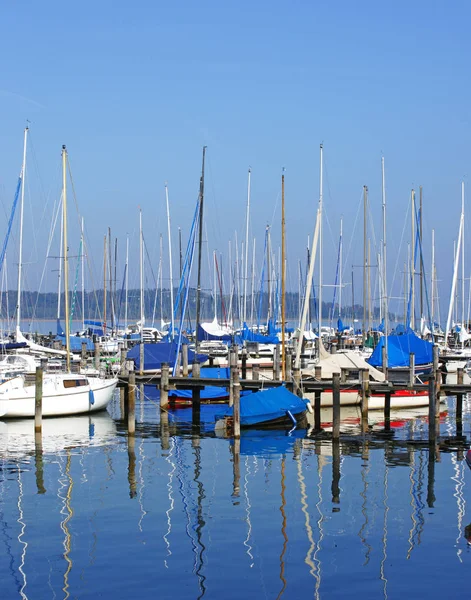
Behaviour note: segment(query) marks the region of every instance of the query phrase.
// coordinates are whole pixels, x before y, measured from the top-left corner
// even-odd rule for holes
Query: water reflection
[[[366,597],[397,597],[406,584],[409,594],[418,596],[458,592],[459,566],[471,562],[471,526],[466,501],[466,478],[471,476],[455,442],[452,411],[443,411],[440,440],[429,446],[427,415],[391,412],[388,432],[381,414],[370,420],[367,433],[362,435],[359,414],[342,411],[342,429],[350,435],[333,442],[329,434],[329,413],[322,413],[323,435],[297,430],[290,432],[243,431],[240,440],[216,437],[211,425],[215,407],[200,406],[201,435],[194,435],[190,408],[162,413],[153,405],[138,405],[136,435],[127,437],[118,398],[115,419],[106,414],[74,419],[46,420],[42,439],[34,439],[34,423],[0,423],[0,575],[5,583],[5,597],[26,597],[34,585],[35,597],[91,597],[105,593],[111,597],[169,597],[193,598],[212,597],[236,598],[241,596],[276,598],[346,598],[360,592]],[[436,591],[423,581],[422,564],[446,574],[445,581],[435,582]],[[463,434],[470,433],[469,404],[463,403]]]

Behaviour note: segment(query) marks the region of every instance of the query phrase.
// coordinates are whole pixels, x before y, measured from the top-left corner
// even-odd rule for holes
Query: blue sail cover
[[[280,340],[276,334],[266,335],[255,332],[249,329],[245,321],[242,331],[242,340],[250,342],[269,344],[279,344]]]
[[[286,416],[288,410],[294,416],[307,410],[307,401],[300,398],[286,389],[285,387],[281,386],[276,388],[271,388],[254,393],[249,394],[240,398],[240,420],[241,426],[251,426],[275,420]],[[229,416],[233,416],[233,407],[228,407],[225,411],[215,416],[217,420]]]
[[[342,320],[339,316],[337,323],[337,329],[340,333],[341,332],[345,331],[351,328],[350,327],[349,325],[344,325]]]
[[[70,337],[69,335],[70,349],[73,352],[77,352],[81,351],[82,347],[82,343],[86,343],[86,351],[94,351],[94,346],[93,341],[89,338],[72,335]],[[54,339],[61,342],[64,347],[66,346],[66,335],[56,335]]]
[[[410,353],[415,353],[415,365],[427,365],[433,362],[433,344],[420,338],[411,332],[410,334],[400,335],[391,335],[387,336],[388,342],[388,367],[407,367],[410,363]],[[371,356],[367,362],[374,367],[382,367],[382,350],[385,340],[384,335],[378,343]]]
[[[156,370],[161,368],[162,363],[168,363],[170,367],[174,366],[177,359],[177,344],[175,341],[168,343],[161,342],[159,343],[148,343],[144,344],[144,368],[147,370]],[[137,370],[140,370],[140,345],[136,345],[127,353],[127,360],[133,360]],[[208,359],[207,355],[201,354],[196,355],[193,351],[189,349],[188,354],[188,360],[190,364],[195,362],[196,357],[199,363],[203,363]]]

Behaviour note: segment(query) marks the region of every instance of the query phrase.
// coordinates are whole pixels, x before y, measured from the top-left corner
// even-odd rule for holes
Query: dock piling
[[[199,428],[200,424],[201,406],[201,391],[199,387],[195,387],[192,391],[192,423],[193,427]],[[194,380],[198,380],[200,377],[200,366],[199,362],[195,361],[192,367],[192,375]]]
[[[280,378],[280,349],[279,344],[275,345],[273,360],[273,379],[277,382]]]
[[[391,392],[387,391],[389,392],[385,392],[384,409],[384,421],[385,425],[384,427],[385,431],[390,431],[390,426],[391,404]]]
[[[237,369],[234,373],[233,386],[233,394],[234,404],[233,411],[234,433],[234,438],[236,439],[240,438],[240,389],[239,374]]]
[[[333,410],[332,408],[333,426],[332,434],[334,440],[338,440],[340,433],[340,377],[339,373],[333,373]]]
[[[165,410],[168,406],[169,402],[168,398],[169,384],[169,363],[162,363],[161,368],[160,391],[160,408]]]
[[[182,344],[182,376],[184,377],[188,377],[188,344]]]
[[[86,342],[82,342],[81,347],[81,367],[84,368],[86,367],[87,361],[87,344]]]
[[[254,364],[252,367],[252,380],[255,381],[259,381],[260,379],[260,367],[258,364]]]
[[[94,366],[96,370],[99,370],[100,366],[100,345],[98,341],[97,340],[94,344]]]
[[[35,383],[35,433],[41,433],[42,429],[42,410],[43,388],[43,370],[40,366],[36,368]]]
[[[128,435],[133,437],[135,434],[135,399],[136,387],[135,378],[136,376],[134,371],[129,372],[127,400],[128,400],[127,405]]]
[[[321,426],[321,391],[319,390],[320,391],[315,391],[314,398],[314,427],[316,431],[321,431],[322,427]]]
[[[241,352],[241,375],[242,379],[246,379],[247,377],[247,349],[244,347]]]

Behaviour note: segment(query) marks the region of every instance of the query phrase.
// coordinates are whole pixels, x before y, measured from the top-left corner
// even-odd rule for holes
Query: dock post
[[[461,437],[463,430],[462,419],[463,397],[463,393],[458,393],[456,396],[456,435]],[[463,385],[464,377],[464,372],[463,368],[457,368],[457,385]]]
[[[321,390],[319,390],[314,392],[314,427],[315,431],[321,431],[321,394]]]
[[[120,375],[124,376],[128,375],[126,361],[127,352],[125,348],[121,348],[120,353]]]
[[[287,348],[285,354],[285,373],[286,381],[289,382],[292,380],[292,358],[291,349]]]
[[[97,340],[94,344],[94,366],[96,370],[99,370],[100,366],[100,345],[98,341]]]
[[[348,373],[347,369],[341,367],[340,378],[341,383],[346,383],[347,379],[347,373]]]
[[[136,387],[135,378],[136,376],[134,371],[129,372],[128,385],[128,408],[127,412],[128,422],[128,435],[133,436],[135,435],[135,397]]]
[[[42,410],[43,388],[43,370],[40,366],[36,368],[35,383],[35,433],[41,433],[42,429]]]
[[[333,408],[332,412],[333,420],[333,427],[332,434],[334,440],[338,440],[340,435],[340,377],[339,373],[333,373]]]
[[[320,366],[315,366],[315,379],[320,381],[322,378],[322,367]]]
[[[234,389],[233,385],[234,381],[234,376],[236,369],[235,356],[232,346],[229,350],[229,364],[230,372],[229,376],[230,380],[229,391],[229,406],[233,406],[234,399],[233,397]]]
[[[433,349],[433,372],[436,379],[438,380],[439,362],[439,350],[438,345],[434,344]]]
[[[161,368],[160,391],[160,408],[165,410],[168,406],[169,402],[168,397],[169,375],[169,363],[162,363]]]
[[[259,381],[260,379],[260,367],[258,364],[254,364],[252,367],[252,380],[255,381]]]
[[[276,382],[280,380],[280,350],[279,343],[275,345],[273,360],[273,378]]]
[[[390,431],[390,424],[391,402],[391,393],[392,392],[389,391],[385,392],[384,401],[384,414],[385,428],[384,426],[385,431]]]
[[[200,427],[201,400],[201,391],[199,387],[194,387],[192,393],[192,423],[193,427]],[[192,367],[192,376],[194,380],[198,380],[200,377],[200,366],[199,362],[195,361]]]
[[[87,363],[87,344],[86,342],[82,342],[81,347],[81,368],[85,368]]]
[[[409,355],[409,388],[413,388],[415,380],[415,354],[411,352]]]
[[[188,344],[182,344],[182,376],[184,377],[188,377]]]
[[[436,439],[436,394],[436,384],[435,373],[433,373],[429,379],[429,441],[434,443]]]
[[[369,369],[360,369],[361,397],[361,402],[362,424],[362,431],[365,432],[368,430],[368,424],[369,384]]]
[[[385,381],[388,381],[388,366],[386,356],[386,348],[384,345],[382,348],[382,371],[385,377]]]
[[[244,347],[241,352],[241,376],[244,381],[247,377],[247,351],[246,347]]]
[[[302,397],[301,380],[301,375],[300,368],[298,367],[293,367],[294,392],[298,397]]]
[[[236,439],[240,438],[240,391],[239,374],[237,369],[234,373],[233,388],[233,397],[234,401],[233,412],[233,416],[234,438]]]
[[[35,474],[37,490],[37,494],[42,494],[46,493],[46,489],[44,485],[44,476],[43,453],[42,437],[41,432],[35,431]]]

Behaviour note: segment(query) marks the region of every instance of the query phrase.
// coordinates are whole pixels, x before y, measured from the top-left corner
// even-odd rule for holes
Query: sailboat
[[[117,378],[90,377],[70,373],[70,330],[68,292],[68,265],[66,172],[67,156],[66,146],[62,146],[63,193],[63,240],[64,280],[66,343],[66,373],[45,373],[43,380],[43,389],[42,412],[43,416],[60,416],[93,412],[105,409],[111,400],[117,384]],[[27,374],[20,374],[0,384],[0,418],[35,417],[35,388]]]

